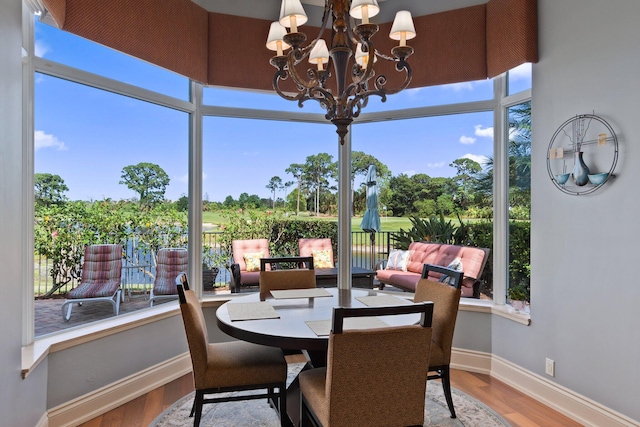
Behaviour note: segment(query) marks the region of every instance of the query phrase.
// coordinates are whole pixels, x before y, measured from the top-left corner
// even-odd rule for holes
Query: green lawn
[[[399,231],[401,227],[406,230],[411,229],[411,224],[408,218],[384,217],[381,220],[382,231]],[[226,224],[227,220],[219,211],[203,212],[203,223],[208,223],[216,225]],[[352,230],[359,231],[362,217],[352,217]],[[308,212],[301,212],[298,218],[301,219],[316,219],[316,217],[308,215]],[[337,221],[337,217],[322,216],[318,219],[330,221]]]

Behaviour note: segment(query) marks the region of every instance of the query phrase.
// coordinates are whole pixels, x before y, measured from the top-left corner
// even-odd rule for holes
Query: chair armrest
[[[233,263],[230,268],[231,272],[231,278],[230,289],[232,293],[236,293],[239,292],[240,288],[240,267],[238,263]]]
[[[388,259],[381,259],[376,262],[374,270],[381,270],[385,269],[388,261]]]

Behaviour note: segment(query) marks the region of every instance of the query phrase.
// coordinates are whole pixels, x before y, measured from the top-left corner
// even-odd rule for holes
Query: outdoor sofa
[[[466,246],[462,246],[425,242],[412,242],[407,251],[391,251],[389,258],[378,263],[376,270],[376,278],[380,284],[380,290],[386,285],[390,285],[405,291],[415,292],[416,285],[421,277],[424,264],[429,264],[446,267],[463,271],[463,279],[461,288],[462,296],[467,297],[480,298],[480,279],[488,257],[489,249]],[[429,278],[436,281],[440,279],[440,273],[429,271]]]

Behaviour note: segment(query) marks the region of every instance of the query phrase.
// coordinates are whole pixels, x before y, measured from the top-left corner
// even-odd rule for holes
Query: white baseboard
[[[45,414],[43,414],[39,421],[36,423],[35,427],[48,427],[49,425],[48,416],[45,412]]]
[[[453,349],[451,364],[452,368],[489,375],[499,380],[583,425],[590,427],[639,427],[640,423],[629,418],[583,396],[495,355],[467,350]]]
[[[532,372],[522,368],[500,357],[492,356],[492,363],[491,376],[517,389],[547,406],[588,427],[640,427],[640,422],[633,420],[590,399]]]
[[[192,368],[189,352],[123,379],[54,408],[48,411],[48,425],[43,423],[42,427],[69,427],[76,426],[109,411],[176,379],[190,372]]]
[[[640,423],[625,416],[508,361],[488,353],[457,349],[453,349],[451,367],[457,369],[489,375],[524,393],[551,408],[586,426],[593,427],[639,427]],[[36,427],[66,427],[81,424],[159,387],[190,372],[191,368],[190,354],[186,353],[175,358],[59,406],[51,409]]]

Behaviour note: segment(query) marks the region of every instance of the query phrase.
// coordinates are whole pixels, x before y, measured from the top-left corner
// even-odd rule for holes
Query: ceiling
[[[371,20],[377,23],[391,22],[398,10],[410,10],[414,16],[426,15],[486,3],[488,0],[379,0],[381,13]],[[278,20],[281,0],[191,0],[195,3],[212,12],[272,20]],[[310,25],[320,26],[325,0],[301,0],[308,16]]]

